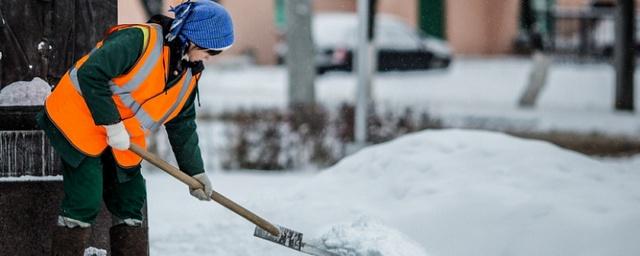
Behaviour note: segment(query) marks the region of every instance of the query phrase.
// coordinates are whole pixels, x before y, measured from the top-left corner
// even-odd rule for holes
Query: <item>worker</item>
[[[203,189],[191,190],[190,194],[201,200],[209,200],[212,192],[211,183],[205,171],[196,133],[196,121],[195,100],[198,94],[198,83],[204,68],[203,62],[231,47],[235,39],[231,16],[222,5],[208,0],[182,2],[170,10],[176,18],[159,15],[153,16],[148,23],[120,25],[111,28],[91,52],[79,59],[61,79],[45,102],[45,109],[37,117],[37,121],[62,159],[64,196],[54,232],[52,248],[53,255],[83,255],[94,223],[103,203],[110,212],[113,224],[109,231],[111,255],[148,255],[147,229],[143,225],[143,210],[146,200],[145,181],[140,171],[141,158],[128,149],[132,143],[144,148],[146,136],[164,126],[171,146],[180,169],[200,182]]]

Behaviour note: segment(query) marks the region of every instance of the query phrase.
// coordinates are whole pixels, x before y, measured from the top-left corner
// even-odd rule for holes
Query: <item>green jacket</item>
[[[105,125],[117,123],[121,120],[119,113],[112,98],[112,94],[108,83],[111,79],[125,73],[133,67],[143,50],[143,34],[141,30],[136,28],[130,28],[115,32],[105,39],[103,46],[94,52],[91,56],[78,71],[78,78],[83,96],[88,106],[96,125]],[[196,132],[197,127],[195,121],[196,115],[194,102],[198,91],[196,87],[179,114],[173,119],[164,125],[176,159],[180,169],[190,175],[194,175],[204,172],[203,162],[198,144],[198,136]],[[44,131],[50,140],[51,144],[65,162],[72,166],[77,167],[87,156],[76,149],[55,126],[44,111],[36,117],[39,125]],[[202,63],[185,63],[180,57],[178,47],[170,45],[172,52],[169,62],[170,74],[184,66],[196,66],[200,68],[192,68],[197,72],[201,72],[203,68]],[[119,176],[124,175],[120,181],[127,180],[125,176],[134,176],[139,170],[139,166],[132,169],[120,169]],[[169,77],[167,88],[172,87],[180,78],[174,75]]]

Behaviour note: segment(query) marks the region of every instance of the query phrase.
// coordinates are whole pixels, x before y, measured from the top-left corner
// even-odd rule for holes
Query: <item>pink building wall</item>
[[[378,10],[383,13],[393,14],[397,16],[405,22],[413,27],[417,27],[418,19],[418,0],[378,0]]]
[[[519,0],[448,0],[446,3],[446,33],[449,43],[457,54],[501,54],[508,53],[511,49],[512,40],[517,34],[518,26]]]
[[[353,11],[355,12],[357,5],[357,1],[353,0],[317,0],[313,2],[314,7],[314,11],[319,12],[337,10],[349,11]]]
[[[271,64],[275,63],[276,59],[274,52],[274,47],[278,39],[278,35],[274,20],[274,0],[246,1],[228,0],[220,1],[228,10],[233,17],[236,41],[233,46],[229,51],[224,53],[224,55],[247,54],[254,56],[257,64]]]
[[[122,0],[118,0],[118,24],[123,24],[142,23],[146,21],[146,17],[144,13],[144,10],[139,2],[140,1]]]

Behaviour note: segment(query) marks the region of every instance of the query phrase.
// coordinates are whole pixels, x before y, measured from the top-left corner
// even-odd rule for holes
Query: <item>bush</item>
[[[354,126],[355,108],[348,104],[343,104],[337,110],[331,111],[321,105],[305,106],[296,106],[284,110],[275,108],[265,109],[242,110],[224,113],[221,118],[224,122],[229,124],[227,134],[231,140],[224,151],[228,153],[222,163],[223,169],[247,169],[276,170],[321,167],[325,167],[335,163],[346,155],[346,146],[354,141]],[[368,120],[369,143],[378,143],[387,141],[404,134],[430,128],[441,128],[441,122],[437,119],[431,118],[426,112],[417,115],[410,109],[405,109],[403,113],[397,114],[392,111],[388,111],[384,114],[378,114],[375,110],[371,111]]]

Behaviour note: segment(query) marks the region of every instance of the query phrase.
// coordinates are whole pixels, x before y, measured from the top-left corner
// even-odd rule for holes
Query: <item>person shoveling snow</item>
[[[195,101],[198,83],[204,68],[203,62],[227,49],[235,42],[231,17],[225,8],[213,1],[187,1],[171,9],[176,19],[157,14],[144,24],[126,24],[112,27],[92,51],[78,60],[62,78],[45,101],[45,110],[37,115],[37,121],[62,159],[64,196],[52,240],[52,255],[81,255],[85,248],[91,232],[91,227],[104,202],[114,221],[110,231],[111,255],[147,255],[146,230],[143,224],[143,207],[147,198],[145,182],[140,172],[141,158],[129,150],[130,145],[146,146],[145,136],[161,127],[165,127],[176,158],[183,172],[199,183],[199,188],[188,192],[199,200],[210,200],[212,190],[210,181],[205,171],[196,133]]]

